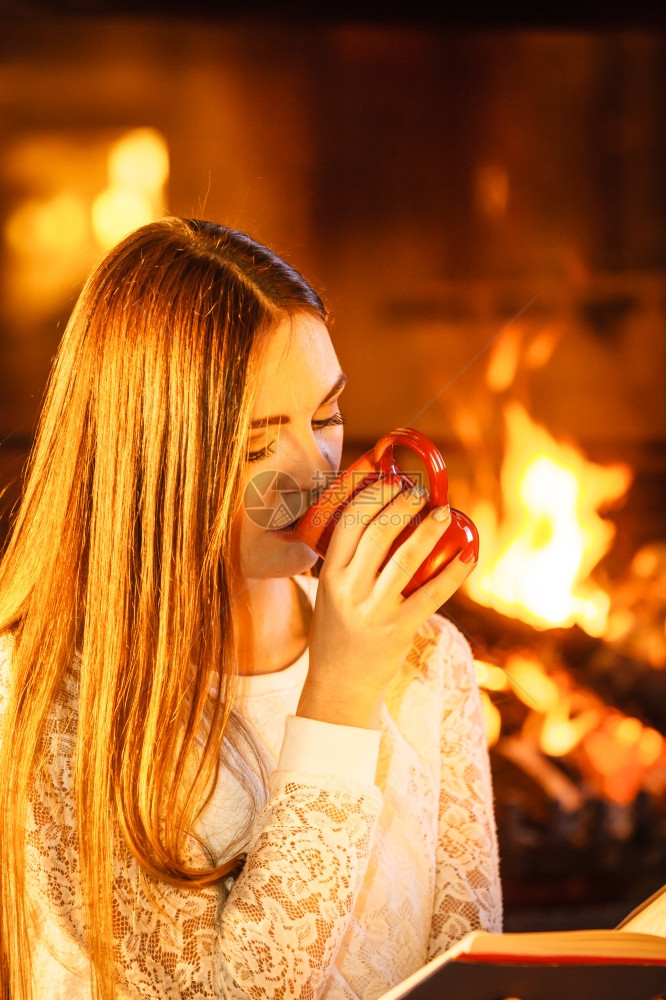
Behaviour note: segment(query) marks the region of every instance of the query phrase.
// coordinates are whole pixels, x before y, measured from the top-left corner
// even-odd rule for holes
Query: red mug
[[[399,428],[382,437],[373,448],[366,452],[324,489],[293,530],[295,535],[321,556],[325,556],[334,528],[347,506],[356,494],[371,483],[390,476],[401,478],[405,488],[411,488],[414,484],[407,474],[396,465],[393,455],[394,446],[404,446],[415,452],[425,464],[429,480],[429,500],[411,520],[394,541],[384,565],[420,522],[435,508],[448,504],[448,476],[444,460],[435,445],[420,432],[411,428]],[[451,508],[451,524],[401,593],[406,597],[432,578],[461,551],[472,552],[478,558],[478,532],[472,521],[461,511]]]

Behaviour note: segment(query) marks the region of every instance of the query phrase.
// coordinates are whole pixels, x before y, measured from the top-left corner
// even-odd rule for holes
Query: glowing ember
[[[633,801],[644,780],[645,772],[658,761],[664,750],[664,741],[662,736],[652,728],[645,727],[635,718],[625,717],[618,713],[611,713],[600,729],[591,733],[585,738],[584,745],[588,758],[602,779],[603,792],[610,798],[623,804]]]
[[[561,670],[551,676],[535,658],[525,654],[513,654],[507,657],[504,670],[485,661],[475,660],[488,746],[498,745],[499,752],[527,767],[528,773],[547,775],[547,759],[567,756],[575,752],[576,765],[589,783],[610,800],[624,804],[633,801],[641,788],[649,786],[651,777],[666,765],[666,741],[657,731],[642,724],[639,719],[625,715],[605,705],[591,692],[572,687],[571,678]],[[488,693],[508,689],[530,709],[521,727],[520,736],[503,734],[501,714]],[[505,680],[503,685],[499,677],[503,672]]]
[[[513,654],[506,659],[506,672],[509,684],[518,698],[532,710],[524,726],[524,735],[534,737],[544,753],[550,756],[563,756],[576,747],[587,734],[599,724],[601,716],[597,709],[589,708],[578,712],[574,712],[571,695],[561,688],[553,677],[549,676],[539,662],[525,655]]]
[[[479,685],[487,690],[500,691],[508,688],[508,678],[505,670],[496,664],[491,663],[476,658],[474,661],[477,681]]]
[[[530,657],[518,654],[511,654],[506,661],[506,671],[508,680],[516,695],[530,708],[537,712],[546,714],[556,709],[560,695],[557,685],[553,679],[547,675],[539,663]]]
[[[544,722],[540,740],[541,749],[550,756],[563,756],[575,748],[585,736],[599,724],[601,713],[594,709],[589,709],[573,717],[570,714],[570,701],[564,697],[553,712],[548,714]]]
[[[500,524],[494,508],[483,502],[469,510],[479,529],[481,545],[479,564],[468,584],[469,594],[479,603],[542,628],[578,624],[593,636],[603,635],[610,603],[608,594],[587,578],[590,572],[610,546],[616,529],[597,514],[598,508],[624,495],[631,481],[631,471],[623,465],[605,467],[589,462],[577,448],[555,441],[545,429],[532,421],[520,404],[513,402],[506,407],[507,444],[501,475],[504,517]]]

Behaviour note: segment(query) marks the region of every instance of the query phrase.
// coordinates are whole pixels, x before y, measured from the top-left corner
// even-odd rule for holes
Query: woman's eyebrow
[[[275,415],[267,417],[261,418],[251,421],[251,430],[264,428],[270,425],[281,424],[286,424],[290,422],[290,418],[285,415]],[[335,383],[327,394],[320,402],[318,408],[324,405],[339,393],[347,382],[347,376],[341,372]]]

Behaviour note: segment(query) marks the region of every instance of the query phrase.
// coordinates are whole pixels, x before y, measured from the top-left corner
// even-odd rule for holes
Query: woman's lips
[[[270,533],[276,536],[288,539],[296,539],[295,530],[301,517],[299,517],[289,524],[279,529],[270,529]]]

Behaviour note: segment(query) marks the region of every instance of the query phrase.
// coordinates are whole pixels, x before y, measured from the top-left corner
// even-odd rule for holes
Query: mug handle
[[[372,452],[375,466],[386,475],[400,473],[393,461],[393,446],[402,445],[414,451],[425,464],[429,478],[429,507],[444,506],[448,503],[448,474],[442,455],[432,442],[420,432],[412,428],[398,428],[379,439]]]

